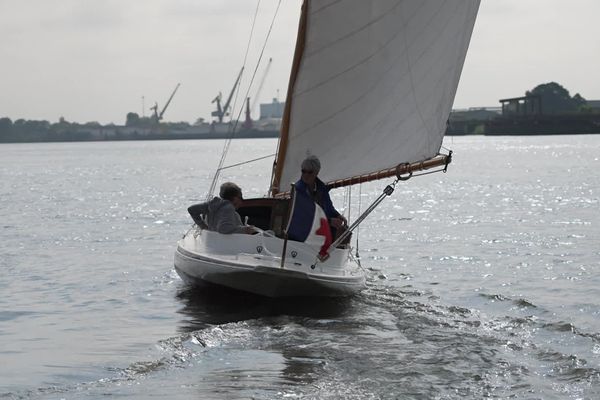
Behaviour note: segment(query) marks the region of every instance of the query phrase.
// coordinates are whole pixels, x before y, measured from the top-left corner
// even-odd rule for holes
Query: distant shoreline
[[[555,135],[574,134],[600,134],[600,114],[595,113],[593,114],[580,114],[517,116],[511,117],[501,116],[485,119],[451,119],[446,133],[448,136],[457,135],[469,135],[476,134],[490,136],[504,135],[517,136]]]
[[[84,139],[60,139],[8,141],[0,141],[0,144],[17,144],[40,143],[64,143],[95,142],[115,142],[138,141],[184,140],[212,140],[227,139],[227,137],[218,134],[210,135],[201,135],[152,135],[141,137],[124,137],[105,139],[96,138]],[[583,133],[579,132],[566,133],[564,132],[560,133],[498,133],[476,134],[446,134],[447,137],[458,137],[475,136],[480,137],[484,136],[489,137],[501,136],[505,137],[512,136],[564,136],[591,135],[600,134],[600,132],[587,132]],[[245,135],[235,136],[231,139],[260,139],[269,138],[273,139],[279,137],[279,135],[267,134],[257,135]]]
[[[165,125],[153,127],[85,125],[64,123],[50,124],[44,121],[26,121],[20,124],[14,123],[9,131],[6,126],[0,126],[0,143],[35,143],[129,141],[226,139],[232,137],[233,139],[279,138],[279,126],[275,125],[265,129],[241,129],[232,136],[230,131],[232,127],[226,123],[219,129],[212,129],[187,126],[182,127]],[[559,135],[600,134],[600,113],[578,115],[574,114],[554,115],[519,116],[512,117],[500,116],[485,119],[451,116],[445,136],[467,136],[472,135],[495,136],[534,136]]]
[[[143,134],[121,134],[108,136],[73,134],[61,136],[62,135],[50,135],[46,134],[42,135],[28,134],[21,138],[16,138],[0,139],[0,143],[41,143],[96,142],[121,141],[145,141],[168,140],[203,140],[226,139],[230,138],[235,139],[279,138],[279,131],[244,130],[235,133],[233,136],[229,133],[214,132],[212,133],[200,133],[196,134],[190,133],[175,133]]]

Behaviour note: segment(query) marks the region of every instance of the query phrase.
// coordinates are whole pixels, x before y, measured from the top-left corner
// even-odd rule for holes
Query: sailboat
[[[445,171],[451,160],[451,152],[441,153],[442,142],[479,6],[479,0],[304,0],[302,8],[284,115],[268,197],[245,200],[238,213],[261,232],[255,235],[232,234],[225,235],[193,226],[179,242],[175,254],[175,269],[185,282],[196,285],[212,284],[271,297],[296,296],[349,296],[365,288],[365,272],[352,256],[350,247],[340,238],[331,243],[326,240],[294,241],[287,236],[295,211],[293,189],[290,184],[298,179],[302,160],[309,154],[318,157],[325,166],[318,177],[332,189],[382,179],[392,180],[373,203],[348,227],[347,234],[351,233],[379,203],[391,195],[396,184],[424,172]]]

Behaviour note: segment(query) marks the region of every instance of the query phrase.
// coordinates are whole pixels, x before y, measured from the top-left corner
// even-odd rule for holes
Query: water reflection
[[[178,331],[185,333],[203,329],[209,326],[260,318],[284,315],[319,319],[326,318],[338,318],[350,310],[352,302],[351,298],[269,298],[238,291],[223,287],[210,285],[201,287],[182,286],[176,296],[182,306],[177,312],[183,316]]]

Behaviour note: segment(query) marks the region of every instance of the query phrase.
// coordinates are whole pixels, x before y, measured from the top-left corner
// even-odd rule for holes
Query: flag
[[[291,216],[287,228],[288,238],[292,240],[303,242],[315,247],[319,248],[319,254],[322,258],[327,256],[327,251],[332,242],[332,233],[324,210],[309,197],[298,193],[293,199]]]
[[[312,226],[309,235],[305,241],[307,244],[320,247],[319,254],[322,258],[328,254],[327,251],[332,243],[332,235],[328,220],[323,209],[319,205],[315,204],[315,209]]]

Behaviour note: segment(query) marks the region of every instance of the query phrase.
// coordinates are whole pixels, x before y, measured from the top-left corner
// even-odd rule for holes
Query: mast
[[[304,0],[301,11],[301,15],[298,28],[297,39],[288,88],[278,145],[277,154],[274,162],[272,179],[270,192],[273,197],[280,191],[280,181],[283,170],[284,162],[287,150],[290,124],[291,108],[292,103],[293,91],[304,51],[307,28],[307,20],[309,0]]]

